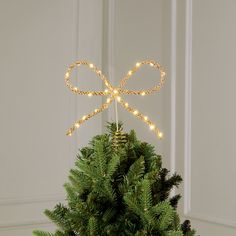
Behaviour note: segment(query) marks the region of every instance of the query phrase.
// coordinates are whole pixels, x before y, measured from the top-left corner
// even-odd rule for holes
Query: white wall
[[[101,115],[87,123],[73,136],[68,138],[65,133],[74,120],[91,111],[94,107],[101,103],[101,99],[88,100],[88,98],[79,98],[71,93],[64,85],[64,75],[67,66],[77,58],[93,60],[97,65],[101,65],[102,35],[102,1],[78,1],[54,0],[48,1],[24,0],[20,1],[10,0],[1,0],[0,5],[0,65],[1,69],[0,90],[1,111],[0,126],[0,139],[1,143],[0,154],[1,161],[0,168],[0,236],[31,235],[32,229],[51,227],[42,212],[45,208],[52,207],[55,203],[64,199],[64,190],[62,186],[68,176],[68,171],[72,164],[78,147],[86,144],[90,138],[102,130]],[[101,82],[95,77],[88,78],[88,73],[83,70],[79,84],[83,88],[92,88],[97,89],[101,88]]]
[[[236,31],[233,25],[235,19],[236,1],[207,0],[203,1],[188,0],[177,4],[177,29],[178,33],[177,42],[177,82],[176,90],[177,94],[177,132],[178,136],[176,140],[177,154],[177,170],[185,177],[183,211],[186,218],[191,218],[200,235],[223,235],[232,236],[236,234],[236,228],[235,199],[236,193],[234,188],[236,175],[235,168],[235,161],[236,151],[234,142],[236,129],[235,122],[236,115],[234,104],[236,97],[234,89],[236,84],[234,79],[235,75],[234,59],[236,51],[235,47]]]

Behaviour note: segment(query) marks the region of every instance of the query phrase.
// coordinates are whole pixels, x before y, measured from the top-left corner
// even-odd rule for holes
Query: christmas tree
[[[172,188],[178,186],[182,180],[180,176],[176,174],[170,175],[168,170],[162,167],[162,161],[160,155],[155,154],[154,147],[147,143],[138,140],[134,131],[127,133],[123,133],[121,123],[117,132],[116,124],[112,123],[108,125],[108,133],[96,136],[91,141],[89,146],[82,148],[79,153],[75,164],[75,168],[70,171],[69,182],[64,185],[67,193],[67,205],[57,204],[53,210],[45,210],[45,214],[59,227],[54,234],[40,231],[34,231],[34,235],[40,236],[134,236],[154,235],[156,236],[191,236],[195,235],[195,231],[191,229],[190,223],[188,220],[181,224],[176,209],[181,195],[169,196]]]

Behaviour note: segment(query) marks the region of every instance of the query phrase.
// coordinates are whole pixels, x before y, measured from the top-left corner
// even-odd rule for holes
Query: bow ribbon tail
[[[121,98],[121,99],[118,100],[118,101],[124,109],[133,115],[138,118],[145,123],[148,124],[150,129],[154,131],[159,138],[162,138],[163,136],[163,134],[155,124],[146,116],[141,113],[136,109],[135,108],[130,106],[125,100]]]
[[[109,97],[106,101],[105,103],[104,103],[99,107],[92,112],[84,116],[80,119],[76,121],[73,125],[74,126],[71,126],[66,134],[69,136],[71,136],[74,131],[80,127],[83,123],[99,113],[100,113],[109,107],[109,106],[114,99],[114,97]]]

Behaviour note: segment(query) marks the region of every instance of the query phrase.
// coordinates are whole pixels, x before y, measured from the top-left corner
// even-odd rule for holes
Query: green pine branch
[[[33,233],[33,235],[38,236],[55,236],[55,234],[52,234],[47,232],[36,230],[34,230]]]
[[[53,233],[49,233],[41,231],[34,231],[34,236],[76,236],[80,235],[87,236],[139,236],[143,235],[178,236],[194,236],[195,232],[191,227],[190,222],[186,221],[181,225],[176,209],[181,195],[169,197],[170,190],[178,186],[182,180],[178,174],[170,175],[168,170],[162,167],[162,163],[161,156],[157,155],[153,146],[145,142],[138,140],[134,131],[122,135],[122,143],[117,142],[118,146],[114,145],[114,135],[118,137],[116,131],[116,124],[112,123],[108,125],[109,132],[105,134],[94,136],[87,147],[82,148],[77,156],[75,167],[70,171],[69,178],[69,182],[64,185],[67,195],[67,205],[57,204],[53,210],[45,210],[45,214],[57,225],[58,229]],[[119,129],[122,130],[122,125],[120,125]]]

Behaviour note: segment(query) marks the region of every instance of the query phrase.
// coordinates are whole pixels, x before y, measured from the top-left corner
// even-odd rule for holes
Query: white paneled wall
[[[70,167],[74,161],[75,155],[79,146],[85,145],[92,136],[102,131],[101,115],[90,121],[89,127],[85,124],[78,134],[70,138],[66,137],[65,133],[74,120],[89,112],[101,103],[101,99],[90,100],[83,98],[79,99],[68,90],[65,86],[63,77],[67,66],[75,60],[80,58],[93,60],[97,65],[101,66],[102,34],[102,1],[53,0],[49,1],[24,0],[20,1],[10,0],[2,0],[0,4],[0,66],[1,70],[0,87],[1,112],[0,125],[0,140],[1,144],[0,153],[1,162],[0,169],[0,236],[21,236],[31,235],[32,229],[51,227],[43,213],[44,208],[51,208],[56,202],[64,200],[64,190],[62,186],[66,179]],[[78,73],[81,79],[80,85],[84,89],[88,88],[101,89],[101,82],[94,76],[89,76],[88,72],[84,70]]]
[[[179,209],[182,216],[191,220],[199,235],[227,235],[231,236],[236,235],[235,192],[234,186],[235,174],[235,160],[236,152],[234,147],[235,125],[235,111],[234,106],[235,94],[234,65],[236,32],[234,26],[236,5],[234,0],[214,0],[201,1],[193,0],[179,1],[175,0],[161,1],[122,0],[114,1],[113,22],[114,27],[111,32],[113,41],[109,56],[113,56],[112,64],[114,80],[117,84],[137,60],[149,57],[159,61],[167,70],[167,84],[158,95],[141,98],[127,97],[127,99],[141,111],[146,111],[164,131],[165,139],[161,142],[157,141],[145,127],[139,122],[120,108],[119,114],[128,129],[134,128],[140,137],[155,145],[156,149],[164,156],[164,165],[184,176],[184,183],[180,191],[184,197]],[[132,88],[148,87],[155,82],[155,75],[145,69],[143,73],[135,75],[127,87]]]
[[[176,142],[177,146],[177,170],[184,175],[184,199],[183,206],[184,216],[192,220],[200,235],[223,235],[232,236],[236,235],[235,192],[234,184],[236,176],[235,171],[235,161],[236,151],[234,143],[236,128],[235,124],[236,112],[233,105],[236,98],[234,89],[236,85],[234,77],[234,66],[236,30],[231,26],[236,19],[234,12],[236,8],[235,1],[208,0],[204,1],[190,0],[177,4],[177,28],[178,32],[177,51],[178,60],[177,65],[178,71],[176,88],[177,96],[177,137]]]

